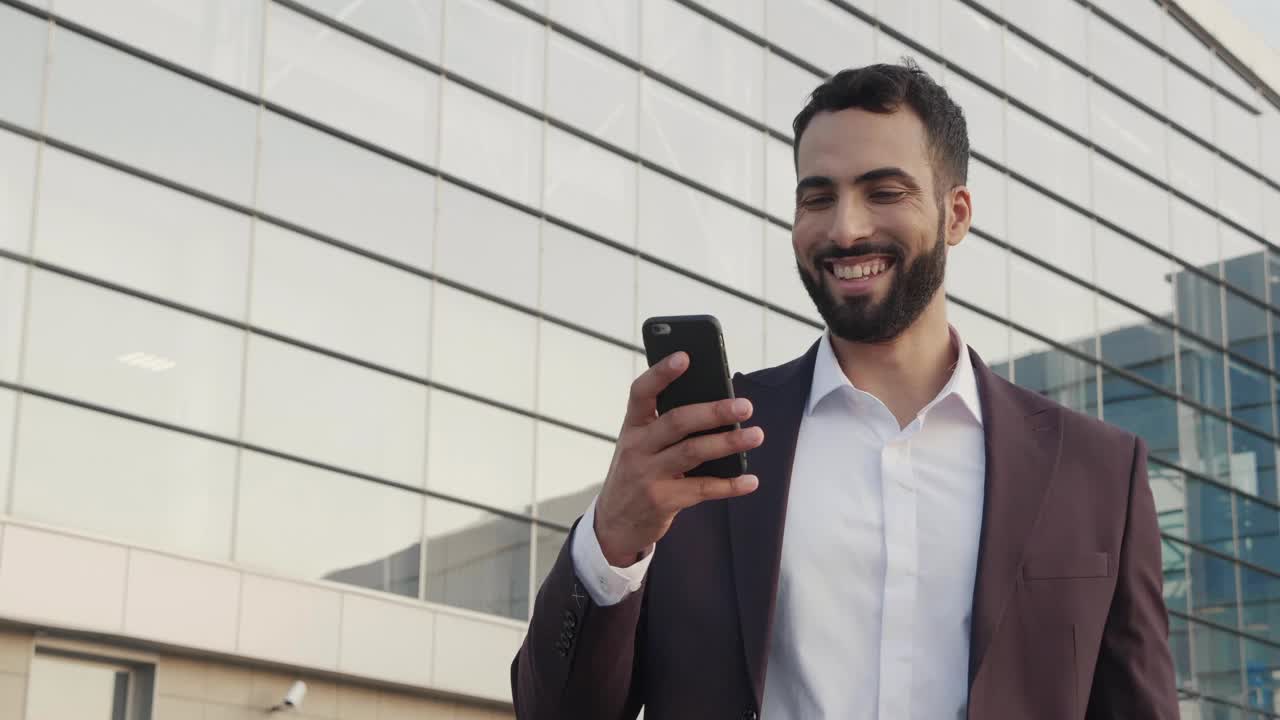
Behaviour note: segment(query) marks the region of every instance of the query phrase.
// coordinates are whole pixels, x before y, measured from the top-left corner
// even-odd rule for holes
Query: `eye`
[[[906,191],[881,190],[872,193],[870,197],[874,202],[888,204],[896,202],[902,199],[907,195]]]
[[[829,206],[834,200],[834,196],[829,194],[817,194],[805,197],[800,200],[798,205],[806,209],[820,209]]]

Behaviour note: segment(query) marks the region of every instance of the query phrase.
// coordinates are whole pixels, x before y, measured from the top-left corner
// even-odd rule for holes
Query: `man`
[[[657,417],[654,398],[689,362],[680,352],[637,378],[603,491],[577,524],[539,594],[527,638],[512,667],[514,701],[519,718],[632,719],[643,704],[647,718],[882,718],[1172,719],[1178,716],[1162,581],[1158,531],[1142,440],[1011,384],[992,373],[947,324],[943,278],[948,250],[963,240],[971,221],[967,131],[961,110],[916,66],[878,65],[840,73],[820,86],[795,121],[797,185],[793,243],[801,276],[829,331],[798,360],[734,379],[738,400],[691,406]],[[752,475],[729,479],[683,477],[704,460],[746,450]],[[690,433],[743,420],[743,430],[685,439]]]

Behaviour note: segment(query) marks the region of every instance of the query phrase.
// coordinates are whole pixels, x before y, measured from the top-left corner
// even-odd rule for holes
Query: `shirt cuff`
[[[593,500],[575,529],[571,550],[572,559],[575,572],[595,604],[600,607],[615,605],[640,588],[653,555],[651,550],[640,560],[627,568],[612,567],[604,556],[594,529],[594,513],[597,499]]]

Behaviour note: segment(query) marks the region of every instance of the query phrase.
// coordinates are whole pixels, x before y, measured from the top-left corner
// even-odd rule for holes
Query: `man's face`
[[[949,192],[936,192],[924,125],[915,112],[905,109],[889,114],[852,109],[817,114],[801,137],[797,161],[797,188],[793,243],[801,278],[829,328],[836,336],[854,342],[881,342],[893,339],[913,324],[938,293],[943,283],[947,247],[960,239],[949,237],[945,204]]]

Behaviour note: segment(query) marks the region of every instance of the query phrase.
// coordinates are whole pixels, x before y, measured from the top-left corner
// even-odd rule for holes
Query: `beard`
[[[813,257],[814,270],[810,271],[797,260],[797,266],[802,282],[830,331],[839,338],[856,343],[877,343],[895,339],[914,323],[924,311],[942,285],[945,277],[946,251],[944,232],[944,217],[941,212],[933,248],[906,264],[906,251],[899,241],[869,241],[847,249],[833,246],[822,250]],[[888,254],[893,258],[891,283],[883,299],[876,302],[870,294],[848,297],[840,296],[830,284],[832,280],[825,268],[825,261],[838,258]]]

